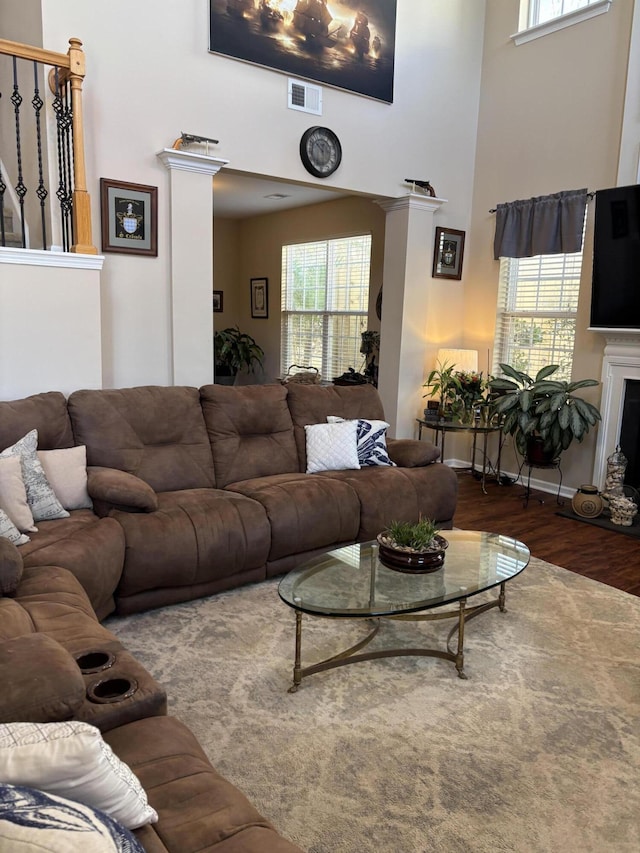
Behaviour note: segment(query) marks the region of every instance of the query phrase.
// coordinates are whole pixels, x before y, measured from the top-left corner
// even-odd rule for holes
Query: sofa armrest
[[[23,567],[23,561],[22,556],[18,548],[6,538],[0,536],[0,596],[9,596],[14,594],[22,575]]]
[[[146,482],[132,474],[116,469],[92,466],[87,468],[88,478],[88,491],[92,500],[104,503],[116,508],[132,511],[152,512],[158,509],[158,502],[156,493]]]
[[[425,466],[434,462],[440,458],[441,452],[439,448],[431,442],[414,439],[395,439],[387,438],[387,446],[390,459],[400,467],[412,468]]]
[[[10,639],[0,644],[0,683],[4,686],[0,698],[0,722],[57,722],[71,719],[84,701],[86,688],[82,674],[75,660],[65,648],[46,634],[36,633]]]

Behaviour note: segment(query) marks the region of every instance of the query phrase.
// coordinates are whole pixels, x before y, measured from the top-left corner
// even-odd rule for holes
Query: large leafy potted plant
[[[547,365],[540,370],[534,378],[510,365],[501,363],[502,377],[493,377],[488,381],[491,392],[491,410],[502,418],[501,426],[503,433],[512,435],[518,450],[531,464],[552,464],[574,440],[581,442],[589,431],[601,418],[598,408],[574,393],[580,389],[599,385],[596,379],[585,379],[574,382],[548,379],[559,369],[559,365]],[[539,457],[540,449],[544,455]]]
[[[219,384],[233,384],[237,373],[243,370],[253,373],[255,368],[263,365],[264,351],[249,334],[241,332],[237,326],[214,332],[214,347],[215,381]]]

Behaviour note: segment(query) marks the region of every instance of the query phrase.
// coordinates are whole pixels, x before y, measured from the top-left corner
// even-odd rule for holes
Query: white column
[[[213,278],[213,204],[212,177],[229,161],[191,152],[173,149],[165,149],[157,154],[170,173],[170,251],[172,358],[172,384],[198,386],[213,382],[212,282]]]
[[[446,200],[412,192],[401,198],[377,202],[386,212],[384,269],[383,267],[383,295],[379,368],[379,390],[387,418],[391,425],[390,433],[398,438],[415,436],[415,419],[423,407],[422,390],[426,343],[426,326],[430,297],[434,234],[433,216]]]

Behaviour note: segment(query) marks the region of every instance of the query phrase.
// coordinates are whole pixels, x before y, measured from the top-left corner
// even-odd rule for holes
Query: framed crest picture
[[[213,304],[213,312],[223,312],[223,291],[219,290],[212,290]]]
[[[101,235],[103,252],[125,253],[152,256],[157,256],[157,187],[100,178],[101,211]]]
[[[440,227],[436,227],[435,238],[432,277],[460,280],[462,275],[462,267],[465,235],[464,231]]]

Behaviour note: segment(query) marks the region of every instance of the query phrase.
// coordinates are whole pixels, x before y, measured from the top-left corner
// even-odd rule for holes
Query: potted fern
[[[255,367],[262,367],[264,358],[264,351],[249,334],[241,332],[237,326],[214,332],[214,351],[215,379],[216,383],[233,385],[238,372],[245,370],[253,374]]]
[[[502,377],[492,377],[489,381],[491,396],[490,409],[502,419],[501,428],[503,433],[513,436],[517,449],[528,462],[535,464],[553,464],[574,440],[580,442],[601,418],[598,408],[575,393],[579,389],[600,385],[596,379],[584,379],[573,382],[549,379],[558,369],[560,365],[547,365],[540,370],[534,378],[510,365],[501,363]]]

